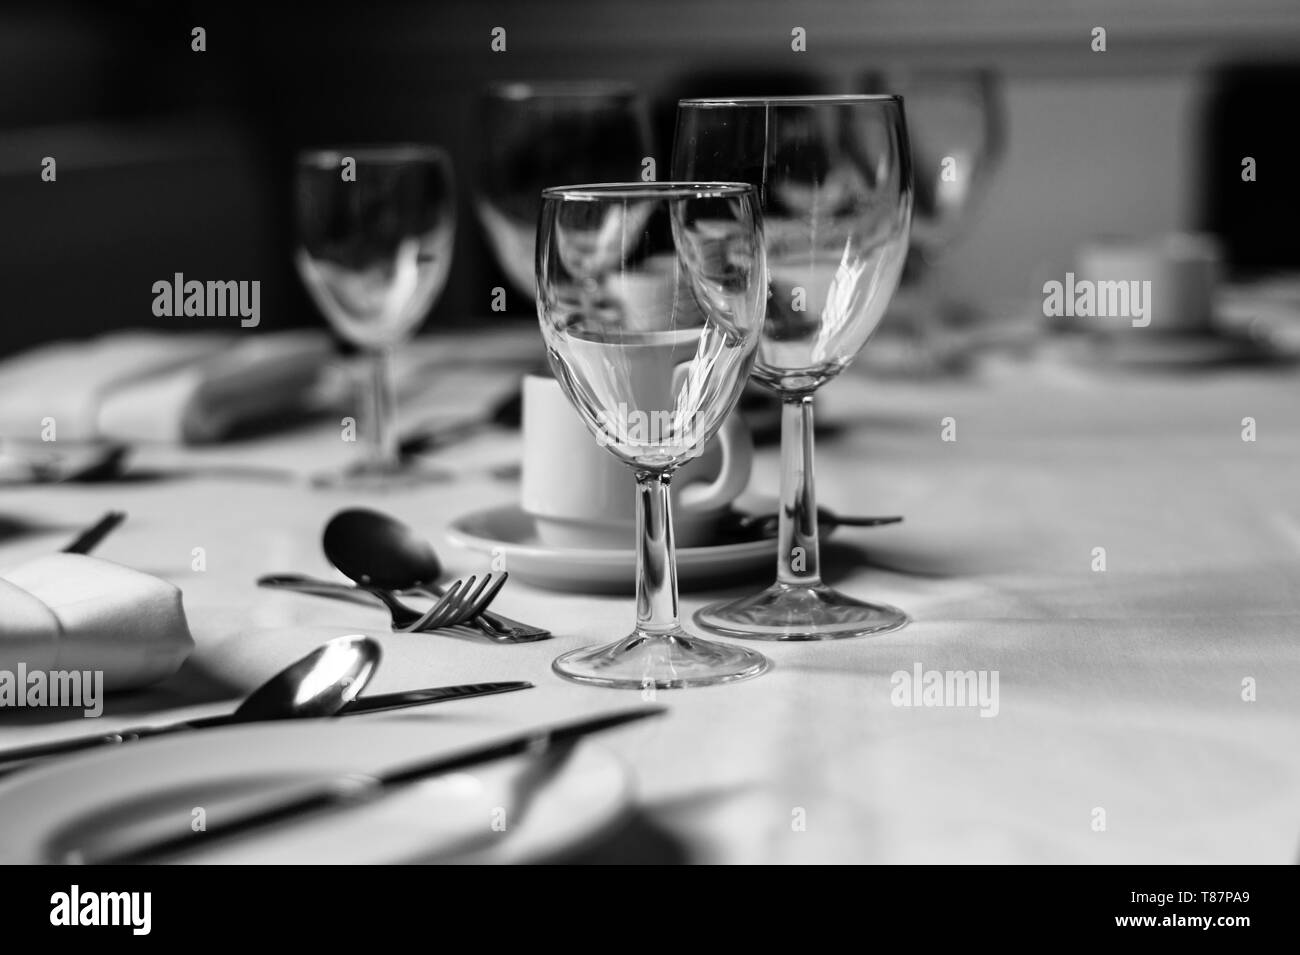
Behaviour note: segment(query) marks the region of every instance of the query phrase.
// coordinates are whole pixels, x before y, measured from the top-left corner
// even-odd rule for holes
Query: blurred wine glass
[[[422,473],[404,463],[397,449],[391,351],[413,335],[442,291],[449,271],[455,223],[451,166],[445,153],[434,146],[401,144],[307,150],[299,155],[296,172],[296,265],[311,298],[337,333],[364,353],[370,364],[369,401],[359,417],[368,440],[368,455],[336,480],[348,483],[388,483],[398,476],[416,480]]]
[[[636,180],[642,178],[643,162],[652,152],[648,116],[642,99],[631,85],[604,81],[539,82],[510,82],[491,85],[484,95],[477,210],[497,260],[516,290],[531,298],[535,295],[534,246],[542,189],[561,184]]]
[[[994,72],[984,69],[892,70],[870,72],[863,81],[866,92],[899,94],[904,102],[913,159],[915,200],[911,247],[904,281],[916,290],[905,329],[917,339],[921,365],[946,365],[945,351],[956,361],[961,357],[960,337],[952,335],[953,308],[944,298],[941,286],[943,258],[967,228],[996,171],[1003,152],[1005,129],[1000,80]]]
[[[987,188],[1002,154],[1004,125],[999,78],[987,69],[923,71],[884,71],[867,75],[866,93],[893,93],[903,98],[911,146],[915,186],[915,199],[912,246],[929,256],[942,252],[959,236]]]

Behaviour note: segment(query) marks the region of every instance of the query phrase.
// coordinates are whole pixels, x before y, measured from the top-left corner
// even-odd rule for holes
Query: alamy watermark
[[[240,326],[246,328],[257,327],[260,322],[260,281],[211,281],[185,280],[183,273],[175,273],[173,279],[153,282],[152,290],[155,296],[152,307],[155,317],[241,317]]]
[[[1000,709],[999,690],[999,670],[925,670],[921,662],[915,662],[911,671],[897,670],[891,676],[891,703],[896,707],[979,707],[981,718],[996,717]]]
[[[1129,318],[1133,327],[1147,327],[1151,321],[1151,280],[1096,281],[1089,279],[1076,279],[1074,272],[1067,272],[1065,283],[1053,279],[1043,285],[1043,313],[1045,317],[1116,318]]]
[[[598,413],[599,430],[596,436],[599,446],[652,447],[679,450],[684,456],[695,457],[702,453],[705,442],[697,439],[693,416],[688,416],[678,411],[659,410],[647,411],[629,408],[626,403],[620,402],[614,411],[602,410]]]
[[[72,884],[68,892],[56,892],[50,896],[51,911],[49,919],[52,926],[68,927],[87,926],[93,927],[114,926],[130,927],[134,936],[150,935],[151,925],[152,892],[146,891],[101,892],[81,891],[79,884]]]
[[[103,711],[103,670],[28,670],[25,663],[20,662],[15,671],[0,668],[0,708],[82,708],[86,718],[100,717]]]

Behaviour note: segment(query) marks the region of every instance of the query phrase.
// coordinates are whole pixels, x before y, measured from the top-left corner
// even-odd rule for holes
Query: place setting
[[[343,20],[323,10],[308,29],[271,10],[246,22],[158,12],[144,46],[119,13],[78,25],[78,46],[36,8],[22,21],[33,102],[1,108],[0,192],[13,210],[0,349],[0,864],[37,866],[38,923],[104,925],[117,883],[156,890],[157,931],[187,908],[164,894],[228,865],[299,865],[275,911],[325,891],[315,865],[1290,863],[1297,859],[1300,764],[1285,744],[1300,727],[1295,473],[1300,264],[1278,222],[1294,196],[1276,116],[1261,110],[1298,72],[1244,55],[1264,33],[1300,50],[1300,25],[1250,2],[1230,16],[1098,18],[1098,26],[1027,10],[916,9],[850,17],[822,2],[780,17],[707,2],[686,18],[648,9],[447,11],[381,3]],[[1105,889],[1062,910],[1080,925],[1130,912]],[[368,907],[393,880],[366,881],[357,898]]]
[[[622,640],[558,654],[551,670],[565,681],[639,691],[677,690],[762,676],[772,663],[745,639],[816,640],[883,632],[906,624],[903,612],[838,593],[820,582],[818,542],[844,524],[866,527],[898,523],[901,516],[841,517],[817,507],[813,486],[811,395],[845,368],[879,323],[901,270],[911,203],[902,112],[894,96],[859,96],[753,102],[683,101],[673,165],[678,181],[547,185],[536,204],[536,270],[525,290],[535,295],[547,373],[530,372],[479,421],[520,430],[519,502],[452,517],[447,540],[488,566],[451,580],[431,541],[400,517],[403,495],[380,507],[341,507],[320,528],[320,554],[336,572],[332,579],[285,568],[246,582],[319,604],[341,600],[386,614],[392,638],[419,638],[437,660],[444,636],[498,647],[502,679],[373,695],[365,691],[383,660],[384,633],[334,637],[261,684],[229,712],[0,749],[0,800],[23,827],[0,837],[10,861],[149,862],[177,858],[308,859],[349,831],[366,832],[368,848],[350,861],[378,861],[383,832],[416,810],[438,809],[439,822],[402,856],[469,859],[491,844],[491,831],[464,832],[469,813],[508,792],[539,821],[534,839],[547,843],[547,817],[588,804],[591,825],[550,841],[569,842],[627,808],[625,773],[578,739],[661,713],[662,706],[612,700],[596,714],[500,739],[473,723],[450,727],[477,742],[430,757],[414,724],[341,719],[458,701],[527,698],[533,681],[512,679],[508,647],[568,634],[564,620],[513,620],[492,608],[507,583],[581,593],[635,593],[634,624]],[[349,489],[375,501],[449,479],[403,453],[394,422],[393,351],[414,331],[445,283],[453,225],[449,161],[436,149],[396,146],[304,152],[297,166],[298,270],[317,307],[369,368],[357,414],[368,437],[355,466],[314,482],[317,494]],[[181,588],[85,554],[124,519],[112,513],[72,545],[87,564],[77,574],[47,559],[5,574],[6,599],[29,615],[30,643],[43,625],[63,636],[60,665],[115,652],[124,626],[153,601],[157,632],[133,631],[142,657],[153,660],[111,690],[159,683],[180,667],[193,648]],[[734,408],[751,379],[782,400],[781,499],[747,511],[737,505],[756,467],[753,437]],[[679,620],[678,590],[759,581],[775,568],[777,583],[752,599],[703,609],[691,630]],[[112,482],[129,448],[122,442],[102,457],[33,467],[33,481]],[[786,164],[763,171],[722,132],[734,125],[747,137],[771,135],[757,155],[783,152]],[[69,611],[37,577],[80,592],[102,577],[101,608]],[[448,429],[410,439],[417,452],[455,444],[463,435]],[[775,306],[796,284],[816,304],[810,313]],[[96,783],[94,800],[69,798],[106,771],[118,781],[111,791]],[[204,827],[180,828],[186,803],[206,805]],[[516,242],[500,227],[497,251],[516,263]],[[112,441],[99,422],[87,416],[86,440]],[[356,185],[336,173],[344,155],[356,164]],[[364,771],[369,796],[340,786]],[[809,191],[821,181],[835,184],[833,202]],[[82,641],[67,640],[69,623],[87,631]],[[6,660],[24,645],[6,638]],[[483,206],[490,225],[503,217]]]

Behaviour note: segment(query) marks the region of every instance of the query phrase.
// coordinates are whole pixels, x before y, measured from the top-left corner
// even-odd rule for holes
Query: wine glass
[[[995,73],[982,69],[946,69],[938,70],[892,70],[867,74],[864,85],[867,92],[892,92],[905,100],[915,182],[915,204],[911,244],[927,258],[932,258],[956,241],[987,186],[1001,157],[1004,133],[999,79]]]
[[[820,577],[813,458],[813,398],[815,391],[846,368],[875,330],[898,283],[907,252],[912,202],[910,156],[901,100],[897,97],[852,95],[778,98],[698,99],[680,100],[673,163],[674,178],[740,179],[757,185],[765,223],[770,294],[767,315],[753,375],[782,399],[781,496],[776,583],[759,594],[702,608],[693,619],[707,630],[733,636],[773,640],[823,640],[885,632],[904,626],[909,617],[896,607],[865,602],[825,586]]]
[[[450,161],[442,150],[431,146],[402,144],[308,150],[298,156],[296,175],[297,268],[311,297],[336,332],[363,352],[370,363],[369,405],[359,416],[370,447],[367,456],[338,479],[343,483],[364,484],[420,479],[421,473],[405,466],[399,454],[395,429],[395,400],[391,366],[391,351],[412,336],[444,288],[451,259],[455,221]]]
[[[912,245],[904,280],[917,291],[912,307],[899,309],[910,318],[900,329],[916,337],[919,348],[920,370],[941,369],[965,358],[968,351],[954,321],[963,317],[945,301],[941,284],[943,260],[969,223],[996,170],[1003,152],[1005,125],[999,76],[988,69],[896,69],[869,73],[863,82],[866,92],[891,92],[904,97],[915,181],[915,206],[912,230]]]
[[[752,367],[763,318],[766,290],[761,219],[754,188],[746,184],[663,182],[555,187],[545,190],[537,234],[538,313],[549,362],[562,388],[597,441],[635,472],[637,487],[637,621],[631,635],[613,643],[571,651],[553,662],[556,673],[579,682],[626,688],[668,688],[714,684],[753,677],[768,668],[767,658],[748,648],[711,642],[689,634],[679,626],[675,558],[668,486],[675,469],[701,452],[734,407]]]
[[[651,155],[649,123],[643,100],[629,84],[604,81],[566,81],[541,83],[511,82],[490,85],[484,96],[481,117],[482,136],[477,211],[499,264],[517,290],[531,298],[535,294],[534,245],[542,189],[553,184],[569,182],[617,182],[641,176],[643,160]]]

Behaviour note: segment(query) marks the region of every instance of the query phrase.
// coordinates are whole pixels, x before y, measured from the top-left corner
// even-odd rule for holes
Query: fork
[[[551,631],[506,617],[496,612],[479,614],[473,620],[473,625],[490,637],[503,642],[531,642],[551,638]],[[419,587],[409,588],[400,593],[427,597],[434,600],[440,599],[447,592],[445,587],[435,584],[427,584]]]
[[[508,574],[503,572],[495,578],[491,572],[485,575],[478,587],[474,588],[476,577],[472,576],[463,581],[458,580],[448,587],[444,595],[420,618],[407,627],[403,628],[402,632],[420,632],[439,629],[469,622],[480,615],[492,601],[508,579]]]
[[[303,575],[266,575],[257,580],[259,586],[289,590],[374,606],[368,595],[382,602],[389,611],[394,632],[409,632],[426,631],[459,625],[467,622],[483,612],[507,581],[508,574],[503,573],[495,577],[489,572],[474,590],[475,577],[455,581],[428,611],[421,612],[405,604],[389,591],[367,585],[350,585]],[[493,634],[487,634],[494,639],[503,639]]]

